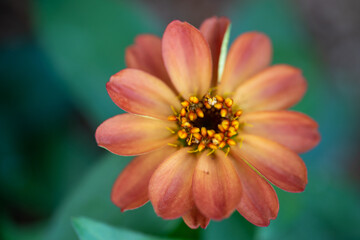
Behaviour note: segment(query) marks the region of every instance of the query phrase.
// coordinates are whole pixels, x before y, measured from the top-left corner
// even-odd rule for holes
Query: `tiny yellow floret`
[[[207,135],[211,138],[214,136],[215,132],[214,130],[207,130]]]
[[[188,122],[186,122],[181,125],[181,126],[185,128],[192,128],[192,125]]]
[[[202,110],[199,108],[197,108],[196,111],[198,117],[200,118],[204,118],[204,114]]]
[[[202,138],[201,134],[199,133],[195,133],[193,134],[194,138],[195,138],[200,141]]]
[[[219,148],[224,148],[226,146],[226,142],[224,141],[223,141],[219,144]]]
[[[211,105],[207,102],[204,102],[204,107],[205,105],[206,109],[211,109]]]
[[[190,121],[195,121],[197,119],[197,115],[193,112],[189,112],[188,117]]]
[[[229,109],[233,104],[233,100],[230,98],[226,98],[225,100],[225,104]]]
[[[222,133],[216,133],[214,136],[214,138],[220,142],[223,140],[224,136],[224,134]]]
[[[199,133],[200,131],[200,129],[196,127],[193,128],[189,131],[192,133]]]
[[[240,117],[242,115],[243,111],[242,110],[238,110],[235,114],[236,117]]]
[[[200,152],[204,150],[206,146],[205,145],[202,141],[200,144],[199,142],[198,149],[199,153]]]
[[[171,121],[177,121],[178,120],[176,116],[172,115],[170,116],[168,116],[168,120]]]
[[[226,117],[226,116],[228,112],[228,110],[224,108],[223,107],[220,111],[220,116],[222,117]]]
[[[221,96],[217,95],[214,97],[216,98],[218,102],[222,103],[224,100],[225,99]]]
[[[232,145],[235,146],[236,144],[235,140],[231,139],[228,139],[227,142],[228,145]]]
[[[182,139],[186,139],[186,138],[188,134],[187,135],[186,131],[182,130],[179,130],[178,133],[179,138]]]
[[[189,106],[189,102],[185,100],[186,101],[181,102],[181,105],[185,108]]]
[[[210,143],[208,145],[209,148],[214,150],[218,149],[218,146],[214,145],[216,144]]]
[[[221,122],[221,126],[226,130],[230,129],[229,128],[230,123],[229,120],[224,120]]]
[[[234,120],[231,122],[231,126],[232,126],[237,130],[238,130],[240,123],[238,121]]]
[[[218,128],[221,132],[225,132],[226,131],[222,125],[220,124],[218,124]]]
[[[217,103],[214,105],[214,109],[215,108],[219,110],[223,107],[223,104],[221,103]]]
[[[204,127],[202,127],[201,130],[201,135],[204,137],[208,136],[207,135],[207,129]]]
[[[191,96],[189,99],[189,101],[195,104],[199,103],[199,99],[195,96]]]
[[[180,111],[180,116],[185,117],[186,115],[186,109],[184,108],[183,107]]]

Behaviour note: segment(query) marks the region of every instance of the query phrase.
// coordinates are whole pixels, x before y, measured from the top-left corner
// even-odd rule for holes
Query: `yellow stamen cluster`
[[[190,152],[200,152],[206,149],[211,149],[213,153],[216,149],[222,149],[228,153],[230,149],[230,146],[237,144],[233,137],[237,135],[240,124],[238,120],[242,113],[242,110],[233,111],[233,100],[230,98],[224,98],[220,95],[212,96],[210,94],[206,94],[200,101],[197,96],[192,96],[187,100],[181,102],[182,107],[179,112],[174,111],[174,115],[168,117],[168,121],[177,121],[179,129],[173,133],[177,133],[179,141],[186,146],[194,146],[195,148]]]

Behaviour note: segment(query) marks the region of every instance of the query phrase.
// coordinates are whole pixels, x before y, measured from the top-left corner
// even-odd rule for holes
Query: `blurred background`
[[[80,232],[81,227],[115,232],[119,239],[132,239],[132,232],[142,233],[145,240],[147,235],[175,239],[360,239],[360,149],[360,108],[360,0],[300,0],[296,1],[276,0],[251,0],[246,1],[226,0],[181,0],[128,1],[122,0],[2,0],[0,4],[0,212],[0,240],[47,240],[78,239],[73,226]],[[207,229],[190,230],[181,220],[164,221],[155,215],[150,204],[136,210],[122,213],[111,202],[109,196],[114,180],[131,158],[113,155],[97,147],[94,137],[95,128],[104,120],[122,111],[113,104],[106,92],[105,85],[111,75],[125,68],[124,57],[125,48],[131,45],[136,34],[151,33],[161,36],[167,24],[174,19],[187,21],[198,27],[203,20],[214,15],[230,17],[232,24],[231,40],[243,32],[253,30],[265,32],[272,39],[274,47],[274,63],[287,63],[301,68],[308,82],[308,91],[303,101],[294,108],[311,116],[319,123],[322,140],[319,146],[302,156],[309,170],[309,183],[304,193],[294,194],[277,189],[280,203],[279,216],[266,229],[251,225],[236,212],[230,218],[220,222],[211,221]],[[82,235],[82,239],[112,239],[104,233],[100,238]],[[97,222],[88,221],[80,217],[86,217]]]

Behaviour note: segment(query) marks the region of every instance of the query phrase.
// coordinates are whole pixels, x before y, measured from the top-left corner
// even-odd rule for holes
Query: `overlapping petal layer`
[[[162,50],[161,39],[154,35],[148,34],[144,34],[136,37],[135,44],[127,48],[125,57],[127,68],[133,68],[142,70],[160,79],[166,83],[170,88],[174,90],[174,88],[169,77],[164,64],[162,56]]]
[[[219,94],[232,94],[234,90],[243,82],[255,74],[262,70],[270,64],[272,56],[272,48],[270,40],[267,36],[261,33],[255,32],[249,32],[241,35],[237,38],[231,46],[227,57],[225,66],[224,70],[218,90],[219,90]]]
[[[162,41],[162,52],[165,65],[172,82],[180,94],[187,100],[192,95],[202,96],[209,90],[212,74],[212,64],[210,48],[208,44],[200,32],[200,31],[191,25],[185,22],[176,21],[170,23],[165,30]]]
[[[135,69],[125,69],[112,76],[106,86],[109,94],[113,101],[121,108],[126,111],[131,113],[153,117],[166,120],[168,116],[172,114],[171,106],[180,109],[180,103],[173,91],[163,82],[157,78],[143,71]]]
[[[256,135],[275,141],[292,150],[298,153],[306,152],[316,146],[320,140],[320,136],[318,130],[318,125],[316,122],[306,115],[298,112],[290,111],[262,111],[260,112],[251,112],[242,116],[242,120],[246,123],[243,129],[243,133]]]
[[[231,151],[232,156],[239,160],[245,160],[255,168],[271,182],[275,185],[284,190],[291,192],[300,192],[304,190],[307,183],[307,172],[305,164],[299,156],[285,147],[273,141],[254,135],[242,135],[242,147],[233,147]]]
[[[241,195],[241,184],[239,178],[231,160],[221,151],[217,151],[216,154],[208,156],[206,151],[200,155],[195,171],[193,181],[193,193],[195,204],[202,214],[212,219],[222,219],[228,217],[234,210],[240,201]]]
[[[265,69],[242,84],[236,89],[233,97],[235,103],[239,105],[245,112],[259,111],[264,110],[280,110],[289,108],[301,100],[306,90],[306,83],[299,69],[286,65],[276,65]]]
[[[238,212],[252,223],[258,226],[268,226],[271,220],[276,218],[279,208],[279,204],[278,199],[276,193],[270,184],[243,161],[238,159],[233,161],[236,168],[238,172],[242,185],[243,195],[237,207]]]
[[[218,82],[219,59],[224,38],[226,32],[230,26],[230,20],[225,17],[218,18],[218,17],[207,18],[200,26],[200,31],[203,35],[206,40],[209,44],[211,50],[213,67],[212,80],[211,86],[216,86]]]
[[[193,204],[191,188],[192,184],[193,174],[197,161],[196,157],[188,154],[189,148],[184,148],[171,155],[160,165],[151,178],[149,186],[149,196],[155,211],[158,215],[166,219],[170,219],[177,218],[181,216],[192,208]]]
[[[160,149],[137,157],[132,160],[122,172],[116,180],[112,190],[111,199],[114,204],[121,208],[122,211],[137,208],[141,206],[146,203],[149,199],[148,192],[148,185],[151,177],[154,172],[161,162],[168,156],[176,151],[176,149],[172,147],[165,147]]]
[[[209,223],[210,219],[206,217],[194,206],[191,210],[184,214],[182,217],[184,221],[190,228],[195,229],[199,227],[200,225],[200,227],[205,229]]]
[[[116,154],[126,156],[143,154],[164,146],[168,143],[173,142],[177,139],[166,127],[175,127],[175,124],[170,122],[142,117],[130,114],[121,114],[123,115],[118,115],[111,118],[102,123],[97,129],[95,135],[98,145]]]

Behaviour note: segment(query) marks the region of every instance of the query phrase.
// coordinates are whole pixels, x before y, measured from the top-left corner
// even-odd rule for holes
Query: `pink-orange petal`
[[[210,219],[206,217],[194,206],[191,210],[184,214],[182,217],[187,226],[188,226],[192,229],[197,229],[199,226],[204,229],[206,228],[210,221]]]
[[[290,149],[298,153],[306,152],[316,146],[320,140],[320,135],[318,129],[318,125],[316,122],[306,115],[298,112],[290,111],[261,111],[257,112],[253,112],[243,115],[240,119],[246,123],[242,131],[247,134],[257,135],[277,142]]]
[[[279,208],[279,204],[278,199],[276,193],[273,188],[264,178],[259,175],[252,169],[242,160],[233,160],[236,168],[238,172],[242,185],[243,195],[237,209],[242,216],[255,225],[260,226],[267,226],[270,224],[270,220],[275,219],[277,216]]]
[[[172,82],[180,94],[186,99],[193,95],[202,96],[209,90],[212,74],[212,64],[210,48],[208,44],[200,32],[200,31],[188,23],[175,20],[168,25],[164,33],[162,41],[162,50],[164,62]]]
[[[155,170],[164,159],[169,155],[175,152],[177,148],[169,147],[165,147],[160,149],[137,157],[132,160],[121,173],[116,180],[112,190],[111,199],[114,204],[121,208],[122,211],[137,208],[141,206],[146,203],[149,199],[148,194],[148,187],[150,179]]]
[[[264,70],[239,86],[236,90],[233,97],[235,102],[246,112],[268,110],[281,110],[289,108],[301,100],[306,90],[306,82],[299,69],[286,65],[274,65]]]
[[[241,35],[236,39],[230,48],[227,58],[219,89],[219,94],[229,94],[233,93],[234,89],[246,80],[269,65],[271,63],[272,53],[272,46],[269,38],[264,34],[257,32],[249,32]]]
[[[241,194],[241,184],[237,173],[229,157],[228,157],[221,151],[216,151],[216,153],[209,156],[207,156],[207,152],[202,153],[198,161],[195,171],[193,181],[193,195],[196,206],[204,216],[213,219],[219,220],[230,216],[240,202]]]
[[[193,174],[197,162],[194,154],[188,154],[189,148],[182,148],[182,149],[169,156],[158,168],[150,179],[149,190],[149,197],[156,213],[163,218],[168,219],[178,218],[191,209],[193,205],[192,194],[191,190]]]
[[[166,127],[175,128],[175,124],[171,122],[148,118],[143,117],[130,114],[121,114],[106,120],[97,128],[95,135],[98,145],[105,148],[113,153],[126,156],[143,154],[164,146],[177,140],[177,136],[171,133]]]
[[[200,27],[200,31],[209,44],[211,50],[213,65],[212,83],[211,86],[216,86],[216,85],[218,81],[218,67],[221,48],[224,38],[225,34],[227,30],[230,26],[230,21],[229,19],[225,17],[221,17],[219,18],[214,16],[205,20],[201,25]]]
[[[231,152],[232,156],[239,160],[244,159],[256,169],[272,183],[285,191],[294,192],[301,192],[304,190],[307,183],[307,170],[305,165],[301,158],[295,153],[282,145],[267,139],[253,135],[241,135],[242,139],[242,143],[241,147],[232,147]]]
[[[157,78],[143,71],[135,69],[124,69],[111,77],[110,81],[106,85],[108,93],[114,102],[121,108],[126,111],[131,113],[153,117],[166,120],[168,116],[172,114],[171,106],[180,109],[181,105],[174,92],[163,82]]]
[[[170,88],[174,89],[165,67],[162,56],[162,52],[161,39],[154,35],[148,34],[144,34],[136,37],[134,45],[127,47],[125,56],[126,64],[128,68],[133,68],[141,70],[146,72],[160,79],[166,83]]]

